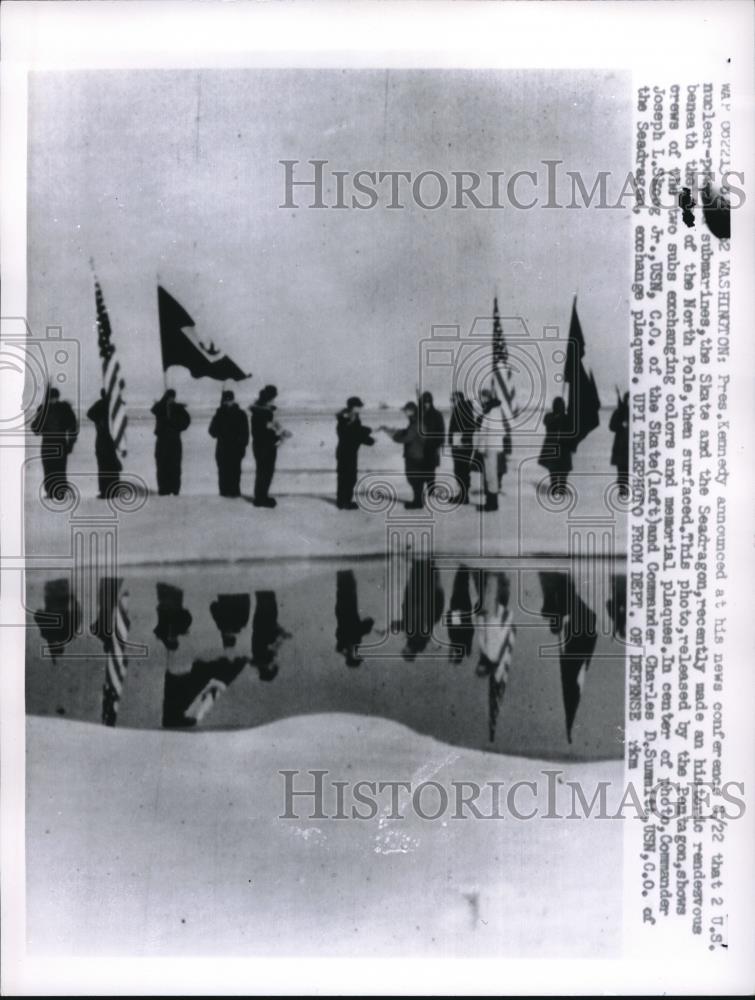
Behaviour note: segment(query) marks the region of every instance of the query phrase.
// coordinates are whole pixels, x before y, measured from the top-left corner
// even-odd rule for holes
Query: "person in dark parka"
[[[442,449],[445,441],[445,421],[440,411],[435,408],[432,394],[428,391],[424,391],[420,399],[419,426],[424,443],[424,462],[427,479],[426,486],[428,493],[432,493],[435,483],[436,469],[440,466]]]
[[[176,391],[169,388],[160,400],[153,405],[151,411],[155,418],[155,455],[158,490],[159,495],[179,495],[181,482],[182,446],[181,433],[189,427],[191,419],[185,405],[176,401]]]
[[[119,474],[123,469],[110,430],[108,402],[104,388],[100,395],[100,399],[87,411],[87,416],[95,425],[96,433],[95,452],[98,468],[99,499],[103,499],[116,492],[120,481]]]
[[[355,510],[359,505],[353,501],[353,496],[358,474],[358,452],[361,445],[373,446],[374,442],[371,428],[361,425],[360,411],[364,404],[359,397],[353,396],[347,400],[346,407],[336,415],[338,443],[336,449],[337,475],[337,509]]]
[[[573,447],[570,438],[570,428],[563,397],[555,397],[551,411],[545,414],[543,420],[546,430],[546,434],[538,463],[549,471],[551,490],[553,494],[562,494],[565,490],[568,474],[572,469],[572,455]]]
[[[68,456],[72,451],[79,432],[78,421],[73,409],[68,402],[60,400],[60,394],[58,388],[49,388],[44,402],[37,410],[31,425],[32,432],[42,437],[41,454],[43,469],[43,483],[45,494],[49,497],[67,490],[68,484],[66,473]]]
[[[611,464],[617,468],[617,481],[622,497],[628,496],[629,490],[629,477],[628,473],[629,463],[629,395],[627,391],[619,401],[616,409],[610,418],[609,429],[615,434],[611,457]]]
[[[470,503],[469,496],[472,458],[473,454],[473,436],[475,428],[475,417],[473,405],[464,395],[461,391],[455,391],[451,396],[452,410],[449,423],[447,444],[450,448],[454,466],[454,474],[460,485],[460,492],[457,498],[460,502],[466,504]]]
[[[278,447],[281,441],[291,435],[281,428],[276,417],[276,407],[273,402],[277,395],[277,387],[268,384],[261,391],[256,402],[250,407],[252,443],[256,466],[254,497],[254,505],[260,507],[276,507],[276,500],[268,495],[274,474]]]
[[[403,445],[403,452],[405,467],[405,474],[413,493],[413,500],[404,504],[407,509],[418,509],[423,507],[423,502],[425,487],[429,485],[432,477],[428,475],[426,460],[425,442],[419,432],[417,404],[409,400],[401,410],[407,415],[408,423],[406,427],[398,430],[383,426],[379,428],[389,435],[394,441]]]
[[[224,389],[221,398],[221,406],[216,410],[209,427],[209,434],[217,441],[215,454],[218,470],[219,493],[223,497],[240,497],[241,464],[249,442],[249,426],[245,414],[235,402],[234,392]]]

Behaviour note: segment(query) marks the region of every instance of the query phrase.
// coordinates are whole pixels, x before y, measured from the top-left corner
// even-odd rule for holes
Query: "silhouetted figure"
[[[100,394],[100,398],[89,410],[87,414],[88,419],[94,423],[96,432],[95,447],[95,454],[98,467],[98,481],[99,489],[98,498],[103,499],[114,494],[117,490],[120,482],[119,474],[122,470],[122,465],[118,455],[116,446],[110,431],[109,406],[106,392],[103,388]]]
[[[178,673],[170,670],[165,671],[162,720],[162,726],[166,728],[193,727],[203,720],[215,703],[220,694],[225,691],[243,670],[248,661],[243,657],[233,658],[222,657],[211,661],[195,660],[189,672]]]
[[[432,394],[428,391],[424,391],[420,398],[420,407],[419,418],[420,432],[424,441],[424,462],[427,478],[426,488],[429,493],[434,489],[436,471],[440,464],[442,451],[445,439],[445,421],[440,411],[435,408]]]
[[[402,618],[399,625],[406,634],[406,642],[401,654],[407,662],[411,662],[427,647],[434,627],[442,618],[444,607],[444,593],[438,575],[433,569],[430,557],[414,558],[405,589],[402,607]]]
[[[182,448],[181,434],[190,426],[191,418],[185,405],[176,401],[176,391],[168,388],[160,400],[153,405],[151,411],[155,418],[155,456],[158,491],[159,495],[176,495],[180,494],[181,480]]]
[[[622,497],[627,497],[629,493],[629,477],[628,473],[629,463],[629,395],[627,391],[619,401],[615,410],[610,419],[609,428],[615,435],[611,454],[611,464],[617,468],[617,482]]]
[[[473,450],[473,437],[476,426],[476,421],[473,404],[459,391],[455,391],[451,396],[452,410],[449,422],[447,443],[450,448],[454,466],[454,474],[460,485],[460,491],[456,502],[469,503],[469,496]]]
[[[358,504],[354,502],[353,495],[358,473],[358,452],[361,445],[373,446],[374,442],[371,428],[361,425],[360,412],[364,404],[359,397],[353,396],[347,400],[346,407],[336,415],[338,443],[336,449],[337,475],[337,508],[351,510],[358,508]]]
[[[252,637],[251,641],[252,663],[257,669],[261,680],[272,681],[280,669],[275,661],[282,641],[292,636],[278,623],[278,608],[276,594],[272,591],[256,591],[256,603],[252,626]]]
[[[407,415],[408,423],[405,428],[396,430],[383,426],[379,428],[389,435],[394,441],[403,445],[405,473],[413,493],[413,500],[404,504],[407,509],[422,509],[425,489],[431,485],[434,479],[434,470],[430,473],[427,467],[425,445],[418,426],[418,412],[416,403],[409,401],[401,410]]]
[[[483,575],[480,609],[476,615],[477,635],[479,650],[479,659],[476,670],[478,676],[487,677],[489,682],[488,699],[488,733],[490,742],[494,742],[497,722],[502,706],[512,661],[516,630],[509,605],[510,595],[510,581],[507,573],[486,571]]]
[[[563,698],[568,743],[572,743],[572,728],[580,702],[585,677],[597,642],[596,617],[594,613],[578,595],[571,574],[555,572],[539,572],[543,596],[542,615],[548,619],[551,633],[559,637],[559,656]]]
[[[179,638],[187,634],[192,623],[192,615],[183,605],[184,592],[179,588],[159,581],[156,585],[157,595],[157,624],[153,633],[163,644],[168,651],[172,652],[178,649]]]
[[[475,630],[470,584],[472,573],[468,567],[462,565],[457,569],[454,578],[449,608],[446,614],[445,619],[449,640],[452,645],[449,656],[452,662],[458,664],[471,653]]]
[[[235,647],[236,637],[248,624],[251,608],[251,602],[249,593],[239,593],[237,594],[219,594],[216,600],[211,603],[210,612],[221,634],[224,649]]]
[[[68,488],[67,473],[67,460],[75,444],[79,430],[78,421],[73,409],[69,403],[60,399],[60,394],[58,388],[48,388],[44,401],[38,408],[31,425],[32,433],[41,436],[41,457],[43,468],[43,486],[46,496],[62,499],[62,495]]]
[[[730,219],[730,200],[721,187],[713,184],[712,179],[707,179],[701,192],[701,197],[703,208],[703,218],[711,233],[719,239],[730,239],[731,234]]]
[[[128,666],[130,616],[128,612],[128,592],[123,586],[122,578],[108,576],[100,578],[99,583],[97,618],[90,628],[92,634],[101,641],[106,660],[105,675],[102,692],[102,721],[105,726],[115,727]]]
[[[569,423],[563,398],[555,397],[552,410],[544,415],[543,422],[547,430],[538,463],[549,471],[551,491],[558,496],[564,493],[569,473],[572,469],[573,435]]]
[[[276,417],[276,407],[272,401],[277,398],[277,387],[268,384],[260,391],[257,401],[251,407],[251,422],[252,444],[256,467],[254,494],[254,505],[261,507],[276,507],[276,500],[268,495],[275,470],[278,447],[282,440],[291,435],[282,428]]]
[[[66,645],[71,641],[81,625],[81,609],[66,577],[45,582],[44,587],[44,609],[34,612],[34,618],[47,645],[53,662],[64,653]]]
[[[350,667],[357,667],[363,662],[356,652],[357,647],[364,637],[372,631],[375,621],[371,618],[361,619],[359,615],[356,580],[352,570],[337,571],[336,586],[336,651],[344,656],[346,665]]]
[[[478,420],[478,425],[475,435],[475,450],[482,464],[482,471],[485,500],[482,509],[487,512],[498,511],[499,465],[503,451],[506,429],[500,401],[490,389],[484,388],[479,395],[482,411]]]
[[[626,604],[627,582],[626,574],[611,574],[611,595],[606,604],[607,611],[613,623],[613,635],[622,639],[626,637]]]
[[[241,465],[249,442],[249,425],[244,413],[235,401],[234,393],[230,390],[223,390],[221,397],[221,406],[216,410],[209,427],[209,435],[216,439],[216,461],[218,469],[219,496],[235,498],[240,496]]]

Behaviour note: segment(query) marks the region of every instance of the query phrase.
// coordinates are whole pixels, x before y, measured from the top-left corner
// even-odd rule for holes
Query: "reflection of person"
[[[195,660],[189,672],[177,673],[170,670],[165,671],[162,722],[162,726],[166,728],[195,726],[208,714],[220,694],[227,689],[243,670],[247,663],[246,657],[238,657],[231,660],[225,656],[211,661]]]
[[[498,510],[499,468],[499,457],[502,453],[506,428],[500,402],[488,388],[482,388],[480,395],[482,411],[475,436],[476,451],[482,461],[485,498],[483,510],[489,512]]]
[[[211,603],[210,612],[221,634],[223,648],[231,648],[235,646],[237,636],[246,626],[249,620],[251,605],[249,593],[237,593],[235,594],[219,594],[216,600]]]
[[[489,678],[488,703],[488,728],[490,741],[494,742],[497,722],[501,710],[512,661],[516,629],[513,623],[513,614],[509,608],[510,582],[506,572],[485,572],[483,578],[480,609],[476,616],[479,658],[476,670],[477,676]]]
[[[34,618],[47,645],[53,661],[64,653],[66,647],[81,626],[81,608],[71,589],[67,577],[44,582],[44,609],[34,612]]]
[[[573,446],[570,440],[570,430],[563,397],[556,397],[553,401],[552,410],[544,415],[543,422],[547,430],[538,463],[549,471],[551,490],[556,495],[562,494],[566,486],[568,475],[572,468],[572,456]]]
[[[153,405],[151,411],[155,418],[155,456],[158,491],[159,495],[179,495],[181,482],[182,448],[181,433],[190,426],[190,416],[185,405],[176,401],[176,391],[168,388],[160,400]]]
[[[613,631],[614,637],[625,638],[626,632],[626,604],[627,582],[626,574],[612,574],[611,581],[611,595],[606,604],[607,611],[613,623]]]
[[[73,409],[69,403],[60,399],[60,394],[58,388],[48,388],[45,400],[37,410],[30,428],[34,434],[41,435],[41,457],[43,468],[43,483],[45,494],[50,498],[55,492],[67,489],[68,485],[66,474],[68,456],[72,451],[79,432],[78,421]]]
[[[102,389],[99,398],[87,412],[87,418],[95,424],[96,433],[95,446],[95,453],[98,469],[99,499],[104,499],[109,495],[113,495],[117,490],[120,481],[119,477],[122,467],[110,429],[108,401],[106,391]]]
[[[359,615],[356,580],[352,570],[337,571],[336,584],[336,651],[344,656],[346,665],[350,667],[358,667],[363,661],[356,655],[356,648],[365,636],[372,630],[375,621],[371,618],[361,619]]]
[[[442,619],[445,596],[438,575],[434,570],[430,558],[424,557],[413,561],[405,589],[402,606],[402,618],[398,624],[406,633],[406,642],[401,654],[408,663],[412,661],[427,647],[434,627]]]
[[[254,494],[254,505],[260,507],[276,507],[276,500],[268,495],[274,474],[278,447],[282,440],[290,436],[290,432],[283,430],[276,417],[276,407],[272,401],[277,398],[277,387],[268,384],[260,391],[257,401],[250,407],[252,443],[256,467]]]
[[[424,391],[420,398],[419,427],[424,443],[424,464],[427,476],[426,489],[430,494],[434,487],[436,471],[441,461],[441,454],[445,438],[445,423],[442,414],[435,408],[432,394],[428,391]]]
[[[230,390],[224,390],[221,395],[221,404],[216,411],[209,426],[209,435],[216,439],[216,461],[218,469],[219,496],[236,498],[240,496],[241,464],[248,445],[249,437],[249,426],[244,413],[236,403],[234,393]]]
[[[278,608],[276,594],[272,591],[256,591],[256,603],[252,626],[252,637],[251,641],[252,663],[257,669],[261,680],[272,681],[280,669],[275,661],[282,641],[292,636],[278,623]]]
[[[406,414],[408,422],[405,428],[396,430],[383,426],[379,428],[390,436],[394,441],[403,445],[403,451],[406,477],[413,492],[413,500],[404,504],[407,509],[422,509],[425,489],[433,481],[434,471],[428,472],[426,461],[425,442],[419,432],[417,404],[409,400],[401,410]]]
[[[157,594],[157,624],[153,632],[169,652],[177,651],[180,637],[186,635],[192,623],[192,615],[183,605],[183,590],[169,584],[158,582],[156,586]]]
[[[452,645],[450,652],[450,658],[452,662],[457,664],[470,654],[473,642],[475,631],[470,588],[470,578],[472,574],[469,568],[462,565],[457,570],[455,574],[449,608],[446,614],[445,619],[449,640]]]
[[[609,429],[615,434],[611,456],[611,464],[617,468],[617,482],[622,497],[628,496],[628,490],[629,478],[628,474],[629,462],[629,395],[627,391],[618,402],[616,409],[610,418]]]
[[[460,492],[457,500],[465,504],[469,503],[469,498],[471,463],[473,451],[473,436],[475,428],[475,416],[472,404],[461,391],[454,391],[451,398],[452,410],[449,423],[447,444],[450,448],[454,466],[454,474],[460,485]]]
[[[364,444],[370,446],[374,444],[371,428],[361,425],[360,412],[364,404],[359,397],[353,396],[347,400],[346,407],[337,414],[337,432],[338,442],[336,450],[337,474],[337,508],[351,510],[359,508],[353,499],[353,494],[358,472],[357,457],[360,446]]]

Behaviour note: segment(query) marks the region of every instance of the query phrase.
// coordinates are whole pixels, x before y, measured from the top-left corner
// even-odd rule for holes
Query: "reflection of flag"
[[[108,726],[115,726],[128,664],[126,652],[130,622],[127,610],[127,592],[122,589],[122,579],[114,577],[105,577],[100,580],[97,620],[91,627],[92,634],[99,638],[106,654],[106,668],[103,689],[102,722]]]
[[[576,450],[577,446],[593,430],[599,426],[600,399],[592,372],[588,375],[582,360],[585,352],[585,342],[577,312],[575,295],[573,306],[568,339],[563,377],[565,383],[570,386],[566,415],[568,428],[567,437],[572,450]]]
[[[508,606],[510,583],[506,573],[485,574],[482,594],[483,606],[476,617],[480,657],[477,669],[478,675],[489,677],[488,697],[489,707],[489,740],[494,741],[497,721],[504,697],[512,660],[516,630],[513,620],[513,615]]]
[[[34,618],[47,645],[54,663],[57,656],[62,655],[66,646],[73,638],[81,623],[81,611],[79,603],[71,590],[69,580],[64,578],[47,581],[44,586],[44,609],[34,612]]]
[[[509,357],[500,318],[496,296],[494,300],[493,331],[492,336],[492,352],[494,392],[497,386],[498,391],[496,395],[500,394],[503,414],[507,421],[516,417],[518,413],[515,398],[515,391],[513,383],[513,373],[509,361]]]
[[[211,342],[207,345],[202,342],[194,330],[194,321],[178,302],[160,286],[158,286],[158,303],[163,369],[165,371],[172,366],[186,367],[194,378],[207,377],[222,381],[227,380],[239,381],[251,377],[249,373],[245,373],[232,361],[228,355],[223,353]]]
[[[573,725],[580,702],[585,676],[597,643],[596,615],[577,594],[571,574],[558,572],[539,572],[543,595],[543,605],[541,613],[549,620],[551,633],[559,636],[559,657],[563,699],[566,721],[567,738],[570,744]]]
[[[192,665],[190,672],[179,674],[169,670],[165,672],[162,726],[167,727],[195,726],[208,714],[221,693],[227,689],[243,670],[248,661],[243,657],[238,657],[231,660],[225,657],[210,661],[197,660]]]
[[[122,458],[126,456],[126,438],[127,416],[124,396],[125,382],[121,375],[121,369],[112,339],[112,332],[109,317],[100,285],[95,274],[95,299],[97,318],[98,346],[102,362],[103,379],[108,411],[108,428],[118,455]]]

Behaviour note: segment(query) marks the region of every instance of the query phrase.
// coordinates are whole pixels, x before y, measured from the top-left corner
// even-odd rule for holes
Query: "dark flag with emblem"
[[[572,743],[572,731],[580,701],[585,678],[597,643],[596,615],[578,595],[570,574],[553,572],[540,572],[540,577],[543,594],[542,614],[549,619],[551,632],[559,637],[559,658],[563,701],[568,742]]]
[[[122,459],[126,456],[126,439],[127,417],[124,394],[125,384],[112,337],[112,330],[101,287],[95,274],[95,300],[97,319],[98,346],[102,362],[103,381],[108,414],[108,428],[118,457]]]
[[[106,659],[105,679],[103,686],[102,721],[104,725],[114,727],[116,723],[128,664],[127,652],[130,621],[127,609],[127,592],[123,587],[123,579],[115,577],[103,577],[99,583],[98,608],[97,620],[91,625],[91,633],[102,641]]]
[[[577,312],[575,295],[572,311],[563,377],[564,383],[569,385],[569,395],[566,412],[569,442],[573,451],[577,446],[593,430],[599,426],[600,399],[592,372],[588,375],[583,362],[585,351],[584,337]]]
[[[180,304],[160,286],[158,286],[158,303],[163,371],[172,366],[186,367],[194,378],[206,377],[221,381],[229,380],[240,381],[251,377],[251,373],[245,373],[228,355],[223,353],[211,342],[207,344],[203,343],[195,331],[194,321]]]
[[[509,354],[505,340],[496,297],[494,303],[492,343],[493,387],[495,394],[500,396],[504,418],[509,422],[518,416],[518,409],[516,403],[512,369],[509,360]]]
[[[177,673],[169,670],[165,672],[163,703],[162,726],[166,728],[195,726],[204,719],[211,710],[220,695],[225,691],[244,669],[248,661],[245,657],[237,657],[231,660],[225,656],[211,661],[195,660],[189,672]]]

